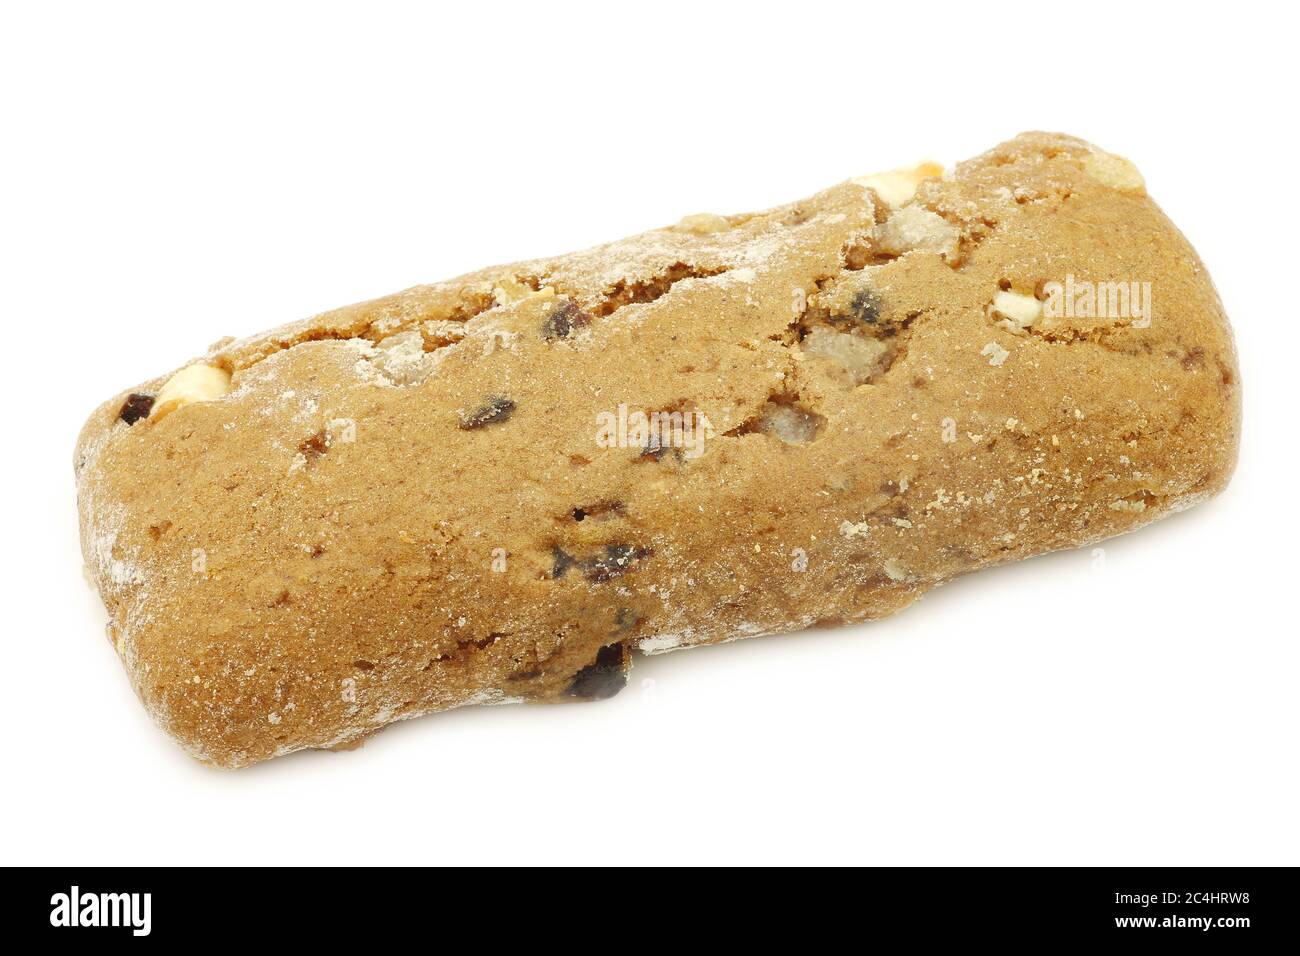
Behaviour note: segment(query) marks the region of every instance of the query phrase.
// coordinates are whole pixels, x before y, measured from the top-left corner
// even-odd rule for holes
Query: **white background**
[[[1281,6],[1092,4],[1055,14],[1044,4],[673,4],[355,4],[29,4],[0,13],[0,302],[9,343],[3,368],[6,541],[4,560],[2,862],[58,864],[760,862],[1145,864],[1300,864],[1296,593],[1296,298],[1295,59]],[[891,620],[851,630],[772,638],[638,661],[628,691],[601,705],[466,710],[394,726],[353,754],[304,753],[231,774],[194,765],[143,714],[103,634],[105,614],[81,577],[70,452],[82,419],[105,397],[200,353],[211,341],[496,262],[568,251],[705,212],[747,211],[798,198],[848,177],[933,156],[950,164],[1032,128],[1063,130],[1129,156],[1212,270],[1238,337],[1247,407],[1240,471],[1221,499],[1105,546],[1104,568],[1089,551],[1068,552],[958,580]]]

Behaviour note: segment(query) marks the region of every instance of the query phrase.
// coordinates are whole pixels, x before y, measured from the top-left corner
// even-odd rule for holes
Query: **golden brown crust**
[[[859,180],[764,214],[699,218],[582,253],[501,267],[338,310],[242,341],[220,343],[200,360],[234,374],[226,396],[123,422],[127,391],[100,406],[81,432],[76,459],[84,554],[110,613],[112,632],[138,693],[156,719],[199,759],[231,768],[304,747],[347,746],[390,721],[470,703],[602,696],[616,688],[633,646],[650,652],[889,614],[955,574],[1125,532],[1221,490],[1235,465],[1240,406],[1233,340],[1212,283],[1192,249],[1149,198],[1131,166],[1068,136],[1028,133],[919,186],[914,198],[891,208]],[[1044,302],[1064,282],[1151,284],[1147,316],[1045,316],[1022,328],[992,306],[999,291]],[[712,428],[697,446],[644,448],[600,433],[619,410],[703,414]],[[155,395],[167,375],[129,390]]]

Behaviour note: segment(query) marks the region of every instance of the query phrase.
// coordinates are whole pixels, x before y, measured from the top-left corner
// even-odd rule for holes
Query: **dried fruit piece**
[[[511,399],[501,396],[490,396],[480,406],[470,413],[461,415],[459,425],[462,430],[471,430],[483,427],[490,424],[502,422],[508,419],[516,408],[516,403]]]
[[[542,338],[547,341],[556,341],[567,337],[576,329],[588,325],[592,317],[571,300],[564,300],[549,314],[542,326]]]
[[[553,563],[551,575],[552,579],[557,579],[562,577],[569,568],[577,563],[576,559],[574,558],[558,546],[553,546],[552,551]]]
[[[600,649],[594,662],[576,673],[566,692],[568,696],[591,700],[607,699],[615,695],[626,686],[629,657],[627,649],[622,643],[606,645]]]
[[[130,393],[121,408],[118,417],[129,425],[133,425],[137,421],[148,416],[155,402],[155,396],[145,393]]]
[[[550,578],[555,579],[562,578],[570,567],[575,567],[582,571],[587,580],[598,583],[627,572],[634,562],[650,555],[652,549],[619,544],[605,546],[603,553],[580,560],[569,554],[557,545],[552,547],[553,564]]]
[[[640,459],[647,459],[659,462],[670,449],[661,442],[660,436],[657,433],[652,435],[638,457]],[[673,451],[679,455],[678,449]]]
[[[864,288],[855,293],[850,304],[850,316],[855,319],[866,324],[875,324],[879,318],[881,303],[879,296],[872,289]]]
[[[299,443],[298,453],[304,458],[304,464],[310,464],[325,454],[330,446],[329,436],[325,430],[321,430]]]
[[[603,555],[585,560],[580,564],[588,581],[600,582],[627,572],[635,561],[648,556],[651,550],[644,548],[638,548],[626,545],[608,545]]]

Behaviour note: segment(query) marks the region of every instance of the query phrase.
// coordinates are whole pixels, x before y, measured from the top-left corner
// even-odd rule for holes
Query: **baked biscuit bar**
[[[1115,536],[1205,499],[1224,487],[1236,462],[1240,393],[1232,337],[1212,283],[1195,252],[1149,197],[1134,165],[1072,137],[1031,132],[944,173],[932,164],[848,181],[802,201],[757,214],[687,216],[679,224],[571,255],[501,266],[316,316],[247,339],[222,341],[184,366],[108,399],[87,421],[74,454],[85,559],[110,615],[109,634],[148,712],[198,760],[234,768],[303,748],[346,748],[389,722],[470,704],[603,698],[622,687],[634,652],[652,653],[886,616],[959,573]]]

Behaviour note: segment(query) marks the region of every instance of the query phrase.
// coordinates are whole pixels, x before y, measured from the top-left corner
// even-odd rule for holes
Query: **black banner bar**
[[[721,944],[735,945],[737,933],[848,929],[864,942],[902,937],[923,941],[1135,942],[1239,948],[1293,941],[1299,921],[1293,869],[872,869],[816,876],[766,874],[749,889],[749,873],[726,877],[641,870],[626,877],[603,877],[599,890],[586,889],[584,873],[574,871],[569,889],[554,877],[499,872],[458,875],[436,870],[126,869],[12,869],[6,903],[8,926],[89,941],[115,937],[130,942],[198,940],[205,944],[284,938],[296,942],[376,942],[439,926],[458,933],[469,928],[522,927],[529,917],[553,924],[557,914],[543,916],[549,901],[583,922],[582,933],[591,937],[597,921],[637,909],[643,920],[661,915],[677,922],[688,909],[704,920]],[[610,895],[623,898],[611,908]]]

